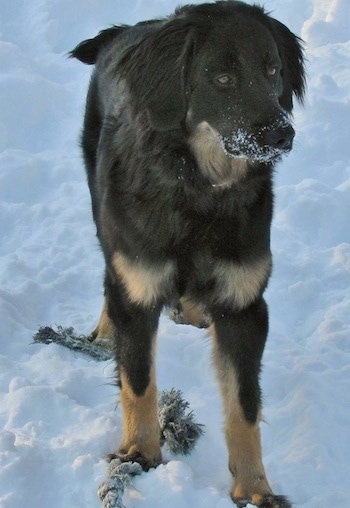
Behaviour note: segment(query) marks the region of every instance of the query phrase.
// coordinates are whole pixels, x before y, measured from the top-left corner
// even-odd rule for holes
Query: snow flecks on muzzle
[[[290,148],[277,147],[270,144],[266,141],[268,133],[274,130],[291,126],[291,123],[287,115],[283,115],[278,120],[271,124],[259,128],[256,132],[248,131],[246,128],[240,127],[235,130],[229,135],[218,134],[219,141],[225,153],[228,157],[242,159],[250,159],[257,162],[264,163],[272,162],[284,155],[289,153]]]

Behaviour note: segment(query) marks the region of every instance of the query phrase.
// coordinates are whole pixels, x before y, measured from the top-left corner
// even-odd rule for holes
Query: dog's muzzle
[[[253,130],[256,132],[250,132],[246,129],[240,128],[235,131],[230,135],[219,135],[219,141],[227,156],[234,158],[244,158],[263,163],[271,162],[279,158],[284,154],[288,153],[292,148],[295,135],[294,129],[288,120],[284,118],[274,122],[274,124],[266,125]]]

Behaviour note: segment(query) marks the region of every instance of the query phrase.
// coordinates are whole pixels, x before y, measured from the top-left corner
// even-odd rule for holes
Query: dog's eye
[[[271,66],[267,68],[267,75],[270,77],[272,77],[276,75],[277,73],[278,67],[276,66]]]
[[[231,75],[227,74],[223,74],[216,77],[215,80],[217,83],[223,86],[227,86],[232,84],[233,83],[233,79]]]

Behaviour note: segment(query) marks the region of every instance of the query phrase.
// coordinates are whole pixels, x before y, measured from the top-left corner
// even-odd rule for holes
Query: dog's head
[[[302,42],[282,24],[266,14],[261,7],[251,6],[237,1],[227,0],[211,4],[193,5],[178,9],[175,16],[148,33],[141,42],[127,51],[121,61],[120,69],[137,110],[146,111],[152,128],[163,131],[181,128],[186,128],[194,148],[206,144],[219,144],[223,154],[236,159],[248,159],[260,162],[270,162],[291,149],[294,136],[294,132],[290,119],[293,103],[293,95],[302,102],[305,82]]]

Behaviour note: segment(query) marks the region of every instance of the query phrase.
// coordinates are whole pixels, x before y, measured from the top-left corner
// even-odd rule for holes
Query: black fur
[[[256,424],[261,404],[259,382],[260,365],[268,328],[268,315],[263,296],[270,272],[270,229],[273,205],[272,174],[276,162],[292,148],[294,133],[290,120],[294,96],[302,102],[305,81],[302,42],[283,25],[266,14],[263,8],[229,0],[212,4],[190,5],[180,8],[169,18],[141,23],[132,27],[115,26],[78,45],[70,54],[83,62],[95,65],[88,94],[82,142],[98,236],[106,259],[105,291],[109,318],[115,327],[116,355],[119,368],[123,370],[136,397],[142,397],[149,383],[152,360],[151,348],[162,307],[175,304],[184,295],[203,306],[211,316],[214,324],[219,355],[236,374],[239,387],[239,400],[245,419],[252,424]],[[266,495],[264,506],[290,506],[282,498]],[[144,272],[151,294],[137,281]]]

